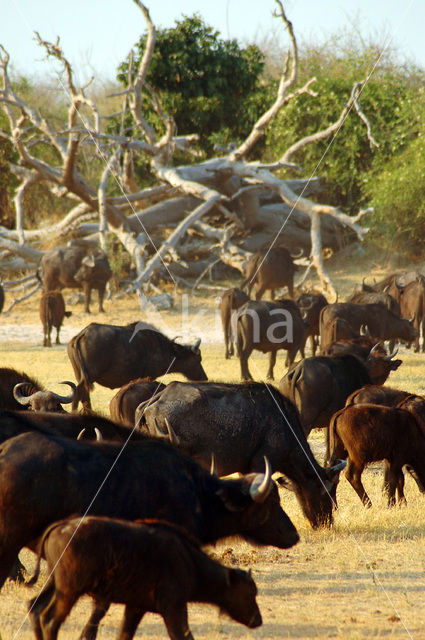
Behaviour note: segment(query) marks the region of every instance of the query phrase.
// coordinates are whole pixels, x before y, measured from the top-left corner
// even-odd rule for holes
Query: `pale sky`
[[[43,54],[33,41],[33,33],[36,29],[43,38],[53,40],[59,35],[64,52],[83,81],[91,76],[94,70],[105,78],[114,79],[116,67],[126,56],[145,29],[143,16],[132,0],[6,0],[2,0],[0,31],[0,43],[9,51],[12,68],[26,75],[38,74],[42,76],[53,72],[53,61],[42,62]],[[378,35],[381,43],[384,36],[408,58],[425,68],[425,0],[282,0],[288,17],[292,21],[297,38],[318,41],[326,39],[326,35],[356,22],[367,36]],[[153,0],[144,0],[156,27],[172,27],[182,14],[191,16],[195,12],[200,13],[205,22],[219,31],[223,38],[236,38],[243,43],[263,38],[273,30],[279,29],[281,21],[271,16],[277,4],[272,0]]]

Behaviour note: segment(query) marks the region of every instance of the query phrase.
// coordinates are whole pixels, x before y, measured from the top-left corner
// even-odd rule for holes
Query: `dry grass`
[[[255,548],[241,541],[231,540],[220,543],[210,551],[225,563],[252,568],[259,590],[259,602],[264,622],[262,627],[252,632],[218,615],[210,606],[190,605],[190,624],[195,638],[215,639],[219,637],[244,638],[337,638],[425,638],[424,566],[425,562],[425,519],[424,498],[409,477],[406,483],[407,506],[390,510],[386,508],[381,492],[382,472],[380,465],[374,465],[364,473],[365,486],[375,506],[367,511],[343,477],[338,488],[339,509],[332,530],[312,532],[292,494],[281,489],[282,504],[299,530],[301,541],[293,550],[281,551],[271,548]],[[14,366],[36,376],[46,385],[53,386],[61,379],[74,379],[64,346],[47,349],[26,343],[24,334],[21,338],[0,344],[1,366]],[[32,638],[26,616],[26,601],[37,589],[30,591],[9,583],[4,587],[0,600],[0,628],[2,640]],[[425,394],[425,357],[402,350],[403,365],[390,378],[391,385]],[[203,345],[202,350],[205,369],[210,379],[239,381],[239,363],[235,360],[224,361],[222,344],[213,341]],[[93,313],[92,321],[122,323],[143,318],[157,321],[141,313],[136,298],[106,303],[107,312],[103,317]],[[191,316],[206,308],[205,314],[193,328],[193,334],[214,335],[214,320],[215,299],[213,295],[208,298],[197,297],[191,307]],[[342,295],[346,294],[362,274],[377,270],[371,261],[356,268],[341,266],[332,274]],[[62,628],[61,637],[65,640],[77,637],[89,614],[90,601],[83,598]],[[0,316],[0,326],[14,322],[18,328],[39,322],[32,301],[21,307],[10,317]],[[139,628],[138,635],[155,639],[166,637],[165,629],[159,617],[148,614]],[[99,638],[112,638],[116,636],[122,613],[121,607],[114,605],[102,625]],[[108,402],[115,392],[96,386],[93,396],[94,408],[108,415]],[[266,374],[267,358],[256,353],[252,359],[252,371],[258,380]],[[169,330],[180,334],[180,309],[166,314]],[[87,315],[75,312],[68,324],[77,330],[87,324]],[[312,433],[311,444],[319,456],[323,449],[323,433]],[[283,356],[278,357],[276,372],[277,380],[284,371]],[[24,563],[31,567],[34,562],[32,552],[23,552]]]

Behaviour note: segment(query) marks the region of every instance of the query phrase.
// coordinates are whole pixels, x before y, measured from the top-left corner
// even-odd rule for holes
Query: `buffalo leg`
[[[59,630],[79,596],[68,596],[56,590],[50,602],[41,614],[40,618],[43,637],[43,640],[56,640]]]
[[[89,619],[82,631],[79,640],[95,640],[98,630],[99,625],[101,621],[106,614],[109,608],[110,604],[106,602],[95,601],[93,609]]]
[[[161,611],[169,636],[173,640],[194,640],[194,639],[188,625],[187,608],[186,604],[177,605],[177,604],[168,605],[165,610]]]
[[[102,313],[104,312],[103,303],[105,292],[106,287],[106,283],[103,285],[99,285],[98,288],[98,296],[99,312]]]
[[[39,595],[31,599],[28,603],[28,616],[36,638],[36,640],[43,640],[43,636],[40,621],[40,616],[42,612],[49,604],[54,594],[54,581],[52,577],[43,588]]]
[[[357,467],[349,458],[345,476],[352,486],[360,498],[363,504],[368,508],[372,506],[372,502],[368,496],[361,481],[361,477],[364,467],[365,466]]]
[[[60,326],[56,328],[56,344],[60,344],[60,340],[59,336],[60,332]]]
[[[266,289],[263,285],[260,285],[257,290],[255,294],[255,297],[256,301],[260,300]],[[271,293],[272,295],[272,292]]]
[[[83,288],[84,296],[85,300],[84,305],[84,309],[86,313],[90,313],[91,292],[91,287],[88,283],[84,283]]]
[[[404,475],[401,467],[396,466],[386,463],[384,475],[384,490],[387,495],[388,503],[389,508],[396,505],[396,491],[399,504],[405,504],[406,500],[404,494]]]
[[[136,632],[138,626],[146,610],[134,609],[126,605],[125,609],[123,622],[118,636],[118,640],[132,640]]]
[[[267,374],[267,379],[273,380],[274,378],[274,368],[276,361],[276,351],[272,351],[270,352],[269,361],[269,366]]]

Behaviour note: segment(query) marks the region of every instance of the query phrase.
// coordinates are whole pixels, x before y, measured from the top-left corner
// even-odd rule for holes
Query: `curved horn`
[[[178,335],[176,336],[172,339],[172,342],[174,342],[178,339],[182,337],[183,336]]]
[[[300,258],[303,254],[303,250],[304,249],[300,248],[298,253],[296,254],[290,253],[291,257],[297,259],[295,258]]]
[[[217,476],[216,464],[215,459],[214,453],[211,454],[211,459],[210,474],[214,476]]]
[[[272,487],[271,468],[270,464],[266,456],[264,456],[265,466],[265,474],[256,474],[256,477],[252,483],[250,489],[250,495],[253,501],[259,503],[263,502],[267,497]]]
[[[360,330],[360,336],[369,337],[371,336],[370,332],[367,325],[361,325]]]
[[[369,356],[373,353],[377,351],[378,347],[380,347],[380,342],[377,342],[372,348],[369,353]]]
[[[176,447],[180,445],[180,439],[174,431],[168,419],[166,417],[165,419],[165,423],[167,428],[168,434],[169,439],[172,445]]]
[[[84,435],[86,431],[86,428],[83,428],[79,433],[77,437],[77,440],[79,440],[83,439]]]
[[[26,406],[30,404],[33,397],[37,392],[34,393],[29,396],[22,395],[22,391],[21,391],[23,387],[28,386],[28,383],[24,382],[20,382],[22,383],[17,383],[13,388],[13,395],[16,401],[20,404],[24,406]]]
[[[199,349],[199,346],[201,342],[201,338],[198,338],[198,339],[195,343],[191,348],[191,350],[195,352],[195,351]]]
[[[100,441],[104,440],[103,436],[99,428],[95,427],[94,429],[96,436],[96,441]]]
[[[76,388],[76,386],[73,382],[67,381],[63,381],[58,384],[65,384],[71,387],[72,391],[72,393],[68,396],[62,396],[54,392],[51,392],[52,394],[61,404],[66,403],[71,403],[73,400]]]
[[[304,304],[300,305],[300,308],[303,310],[307,311],[313,308],[314,304],[315,304],[314,300],[311,300],[310,298],[309,304]]]
[[[347,463],[345,460],[338,460],[336,464],[326,470],[327,474],[334,474],[341,471],[346,467]]]
[[[393,352],[389,355],[384,357],[385,360],[392,360],[397,354],[400,348],[396,347]]]

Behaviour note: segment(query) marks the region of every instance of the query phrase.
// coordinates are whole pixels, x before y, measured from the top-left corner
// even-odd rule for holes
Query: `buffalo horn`
[[[96,441],[102,441],[104,439],[102,434],[99,428],[95,427],[94,429],[96,436]]]
[[[73,382],[67,381],[63,381],[58,384],[65,384],[71,387],[72,391],[72,393],[68,396],[62,396],[56,393],[52,392],[52,394],[61,404],[66,403],[71,403],[73,400],[76,388],[76,386]]]
[[[83,264],[89,267],[94,268],[95,266],[95,261],[93,256],[91,255],[89,256],[85,256],[82,260],[82,264]]]
[[[77,440],[79,440],[83,439],[84,435],[86,431],[86,428],[83,428],[79,433],[77,437]]]
[[[384,357],[385,360],[392,360],[397,354],[400,348],[396,347],[393,352],[389,355]]]
[[[370,333],[367,325],[361,325],[360,330],[360,334],[361,336],[365,336],[370,337]]]
[[[369,356],[377,350],[380,345],[380,342],[377,342],[372,348],[369,353]]]
[[[210,474],[214,476],[217,476],[216,466],[214,453],[211,454],[211,459]]]
[[[172,427],[168,419],[166,417],[165,419],[165,423],[167,428],[169,439],[172,445],[176,447],[180,445],[180,439],[175,432]]]
[[[265,474],[259,474],[257,473],[255,478],[251,485],[250,490],[250,495],[253,501],[259,503],[263,502],[267,497],[272,487],[271,468],[270,464],[266,456],[264,456],[265,466]]]
[[[314,300],[312,300],[310,299],[308,304],[304,304],[304,303],[299,307],[303,310],[307,310],[305,311],[312,309],[314,305]]]
[[[31,403],[32,398],[37,392],[28,396],[23,395],[21,389],[22,391],[22,387],[26,386],[29,384],[26,382],[22,382],[16,384],[13,389],[13,395],[16,401],[22,405],[25,406]]]
[[[300,248],[297,254],[290,253],[291,257],[297,259],[295,258],[300,258],[303,254],[303,250],[304,249]]]
[[[195,343],[191,348],[192,351],[195,352],[198,350],[201,342],[201,338],[198,338],[198,339]]]

